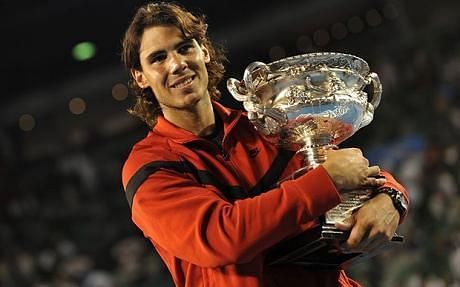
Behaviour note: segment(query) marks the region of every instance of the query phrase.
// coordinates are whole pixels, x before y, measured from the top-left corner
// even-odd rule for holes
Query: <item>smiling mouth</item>
[[[190,77],[179,83],[175,84],[170,87],[174,88],[182,88],[186,87],[191,84],[195,77],[196,76],[191,76],[193,77]]]

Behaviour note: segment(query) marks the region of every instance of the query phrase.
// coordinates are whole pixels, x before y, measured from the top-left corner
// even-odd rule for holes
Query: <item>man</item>
[[[146,122],[152,128],[147,136],[134,146],[123,168],[123,182],[132,212],[132,220],[152,243],[167,266],[177,286],[360,286],[340,270],[306,270],[297,266],[265,266],[264,258],[270,248],[286,238],[300,233],[315,225],[318,217],[340,202],[340,194],[350,189],[366,187],[390,187],[406,194],[404,188],[388,174],[381,172],[377,166],[370,167],[359,149],[343,149],[328,152],[328,160],[317,168],[294,179],[275,184],[290,175],[302,166],[302,160],[292,152],[280,150],[271,139],[257,132],[242,112],[225,108],[215,101],[220,94],[216,87],[224,72],[222,62],[225,58],[221,52],[213,47],[207,36],[203,17],[198,17],[176,5],[165,3],[152,3],[139,8],[126,32],[123,44],[123,61],[130,74],[130,83],[137,97],[137,101],[131,112]],[[383,192],[373,198],[347,221],[337,227],[351,231],[346,247],[355,251],[372,248],[389,240],[395,231],[402,216],[389,195]],[[378,173],[386,178],[377,178]]]

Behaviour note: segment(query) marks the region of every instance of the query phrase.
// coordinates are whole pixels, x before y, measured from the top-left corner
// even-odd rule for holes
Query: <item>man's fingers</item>
[[[386,183],[386,179],[384,178],[382,178],[368,177],[363,185],[363,186],[376,187],[380,186]]]
[[[380,170],[379,166],[372,166],[368,168],[368,177],[376,176],[379,175],[380,171]]]
[[[348,249],[356,249],[365,236],[368,230],[361,225],[354,225],[354,226],[351,231],[350,235],[344,247]]]
[[[354,216],[351,216],[342,221],[338,222],[335,223],[335,227],[340,230],[347,231],[351,230],[355,223]]]
[[[386,183],[386,179],[383,177],[378,177],[379,173],[380,175],[380,170],[379,166],[372,166],[367,169],[367,177],[362,184],[363,187],[377,187],[382,185]]]

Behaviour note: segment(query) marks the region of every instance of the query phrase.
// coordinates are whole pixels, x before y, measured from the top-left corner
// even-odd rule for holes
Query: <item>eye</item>
[[[156,54],[150,57],[149,58],[149,63],[151,64],[158,63],[166,59],[166,54],[160,53],[162,54]]]
[[[178,52],[182,54],[186,54],[187,53],[194,48],[194,45],[191,43],[185,43],[178,48]]]

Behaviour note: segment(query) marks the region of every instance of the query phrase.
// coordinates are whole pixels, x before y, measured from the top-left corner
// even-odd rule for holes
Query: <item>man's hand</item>
[[[342,223],[336,223],[336,228],[347,231],[347,230],[352,230],[346,243],[343,247],[351,251],[369,251],[389,241],[393,236],[398,226],[400,217],[399,213],[394,206],[390,197],[386,194],[379,194],[366,202],[362,207],[346,220]]]
[[[378,166],[369,167],[369,162],[363,155],[360,149],[354,148],[345,148],[347,149],[329,150],[327,154],[327,160],[322,165],[326,170],[334,183],[339,192],[346,192],[346,190],[359,189],[365,187],[376,187],[385,183],[387,179],[381,178],[374,178],[379,174],[380,170]]]

